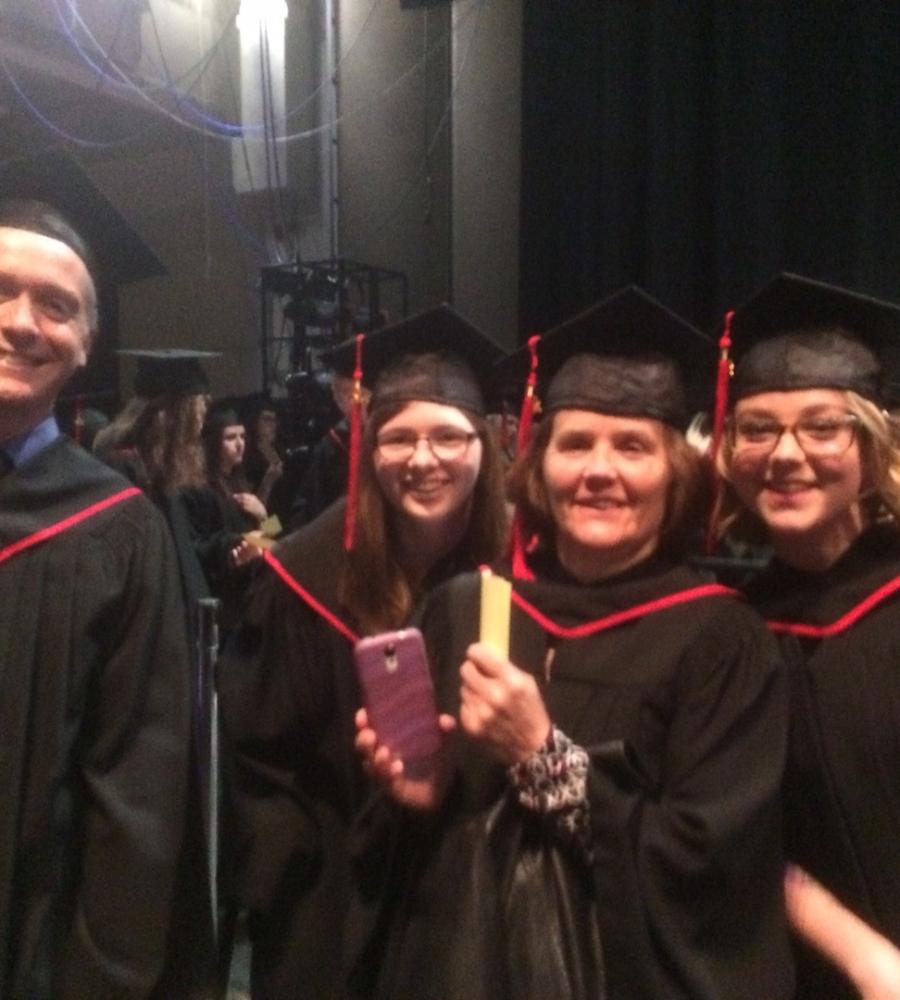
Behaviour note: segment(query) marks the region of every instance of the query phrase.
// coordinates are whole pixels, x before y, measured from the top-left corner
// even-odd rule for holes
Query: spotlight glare
[[[236,19],[239,30],[246,28],[257,30],[260,25],[271,25],[284,22],[287,18],[288,12],[286,0],[241,0],[240,8]]]

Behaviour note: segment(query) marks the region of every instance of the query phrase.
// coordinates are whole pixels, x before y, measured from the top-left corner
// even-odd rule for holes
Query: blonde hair
[[[863,511],[869,522],[889,522],[900,526],[900,419],[880,408],[877,404],[850,390],[841,390],[847,410],[858,419],[857,439],[859,443],[863,482],[860,498]],[[732,453],[730,438],[726,435],[716,461],[717,471],[724,483],[717,508],[713,514],[715,536],[720,539],[729,534],[737,540],[752,543],[766,542],[767,532],[764,522],[740,502],[730,480]]]

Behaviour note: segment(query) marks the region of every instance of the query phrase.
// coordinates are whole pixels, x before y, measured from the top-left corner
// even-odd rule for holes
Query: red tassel
[[[511,536],[512,550],[511,559],[512,578],[519,580],[532,581],[536,578],[527,563],[526,552],[533,548],[535,539],[530,540],[527,547],[522,536],[521,518],[517,512],[512,523]]]
[[[541,336],[536,334],[528,339],[527,344],[530,355],[530,367],[520,413],[517,447],[517,453],[521,454],[530,441],[532,428],[536,394],[538,362],[537,346]],[[522,533],[521,517],[518,511],[514,515],[511,529],[510,546],[511,566],[513,578],[520,580],[535,580],[534,575],[528,567],[526,557],[526,545]]]
[[[527,342],[530,355],[530,369],[526,384],[526,388],[521,407],[517,445],[519,453],[526,447],[530,439],[533,419],[537,381],[538,358],[537,347],[541,335],[532,335]]]
[[[731,339],[731,330],[734,310],[726,312],[723,332],[719,342],[719,356],[713,421],[712,438],[709,457],[711,465],[712,485],[712,504],[706,539],[706,554],[712,554],[716,546],[716,540],[714,536],[714,519],[721,500],[722,490],[722,483],[716,469],[716,461],[720,451],[728,405],[729,389],[729,380],[733,371],[730,357]]]
[[[352,407],[351,410],[347,503],[345,511],[344,538],[344,549],[347,553],[353,550],[355,537],[355,526],[358,503],[358,488],[362,425],[362,350],[364,334],[357,334]]]

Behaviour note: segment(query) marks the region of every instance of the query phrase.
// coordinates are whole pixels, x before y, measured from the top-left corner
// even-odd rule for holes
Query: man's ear
[[[97,330],[92,327],[87,326],[84,334],[81,339],[81,348],[78,359],[78,368],[84,367],[87,363]]]

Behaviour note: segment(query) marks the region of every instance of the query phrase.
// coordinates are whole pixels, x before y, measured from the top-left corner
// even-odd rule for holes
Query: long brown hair
[[[128,443],[137,449],[145,467],[151,488],[167,495],[172,495],[182,488],[203,486],[206,482],[204,453],[201,441],[196,395],[166,394],[150,399],[136,422]]]
[[[668,554],[682,555],[690,539],[692,531],[699,528],[704,507],[703,498],[704,470],[702,458],[679,430],[663,423],[663,441],[672,472],[660,536],[659,550]],[[508,482],[510,497],[516,505],[524,538],[536,537],[544,549],[554,546],[556,527],[543,475],[543,459],[552,434],[554,420],[552,412],[540,422],[528,445],[515,462],[510,472]]]
[[[233,423],[224,424],[216,423],[205,425],[202,436],[207,482],[210,487],[222,495],[230,499],[233,493],[242,492],[252,492],[243,467],[243,463],[238,464],[227,476],[221,465],[222,445],[226,429],[237,426],[244,427],[243,421],[237,420]]]
[[[404,402],[381,407],[369,417],[363,438],[359,477],[359,489],[354,549],[346,557],[340,584],[340,598],[364,631],[371,633],[399,627],[407,622],[420,596],[396,557],[397,547],[392,531],[389,509],[375,475],[374,457],[376,436],[381,427],[408,405]],[[492,561],[500,555],[505,541],[507,521],[503,492],[502,468],[496,445],[483,419],[470,411],[463,411],[472,424],[482,444],[482,459],[472,495],[471,511],[465,533],[456,550],[460,563],[470,568]]]

